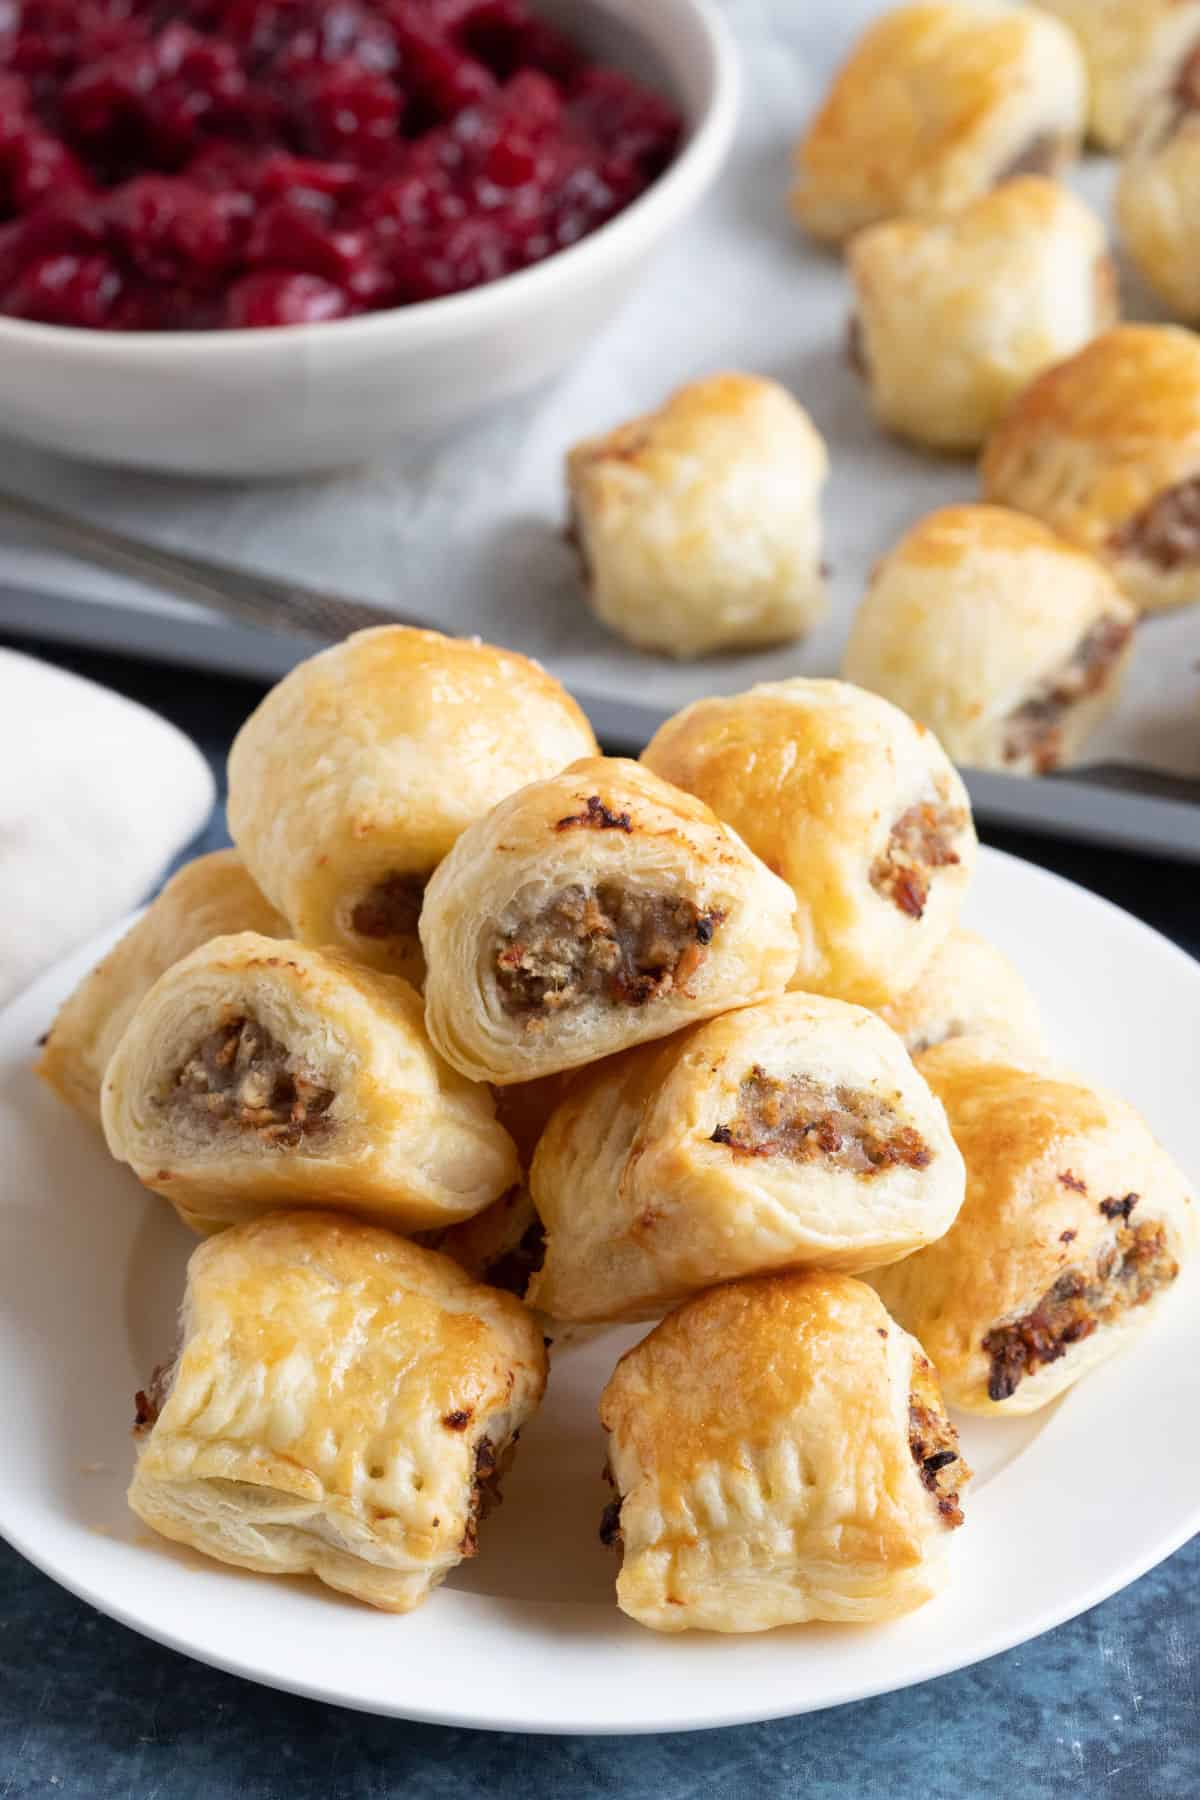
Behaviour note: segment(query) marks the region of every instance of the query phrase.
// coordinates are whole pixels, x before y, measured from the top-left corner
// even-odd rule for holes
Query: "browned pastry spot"
[[[1067,149],[1066,141],[1060,133],[1040,132],[1032,138],[1015,158],[1003,168],[996,181],[996,186],[1020,176],[1035,175],[1051,176],[1056,172]]]
[[[869,1092],[841,1085],[831,1089],[806,1076],[776,1079],[756,1065],[739,1087],[739,1110],[731,1122],[717,1125],[711,1140],[737,1151],[758,1156],[781,1155],[798,1162],[819,1161],[870,1178],[895,1165],[923,1169],[933,1160],[931,1151],[914,1128],[901,1125],[892,1106]]]
[[[415,936],[422,907],[427,878],[418,874],[390,873],[373,885],[355,905],[350,918],[351,929],[358,935],[376,940]]]
[[[219,1129],[254,1132],[261,1140],[289,1148],[329,1130],[331,1123],[327,1116],[336,1094],[289,1068],[289,1051],[252,1017],[239,1014],[208,1034],[176,1072],[171,1096],[172,1104]]]
[[[511,1462],[520,1431],[515,1431],[502,1452],[498,1455],[492,1439],[486,1436],[481,1437],[476,1447],[474,1475],[468,1518],[460,1544],[460,1551],[465,1558],[477,1554],[477,1531],[479,1523],[501,1504],[500,1480]]]
[[[1135,557],[1166,573],[1200,560],[1200,479],[1198,475],[1160,493],[1112,535],[1109,546],[1118,554]]]
[[[908,916],[918,920],[923,916],[934,869],[958,864],[961,860],[953,842],[965,827],[965,813],[938,800],[910,806],[893,824],[885,850],[875,859],[870,871],[871,886]]]
[[[702,913],[689,899],[625,888],[611,881],[590,888],[576,883],[559,892],[518,930],[507,933],[495,953],[497,979],[505,1009],[512,1014],[549,1014],[594,998],[618,1005],[639,1006],[686,985],[700,967],[724,915],[717,911]]]
[[[1046,773],[1058,766],[1063,755],[1062,730],[1066,715],[1074,705],[1102,689],[1129,641],[1134,627],[1128,620],[1112,617],[1096,621],[1080,640],[1068,661],[1040,684],[1028,701],[1009,715],[1003,748],[1004,761],[1012,763],[1031,759],[1037,773]]]
[[[1025,1376],[1063,1356],[1070,1347],[1130,1309],[1144,1304],[1178,1275],[1178,1264],[1169,1254],[1162,1223],[1148,1220],[1132,1228],[1124,1215],[1114,1243],[1102,1251],[1090,1276],[1079,1270],[1065,1271],[1027,1315],[990,1331],[982,1340],[982,1347],[991,1360],[988,1391],[993,1402],[1009,1399]]]
[[[155,1366],[146,1389],[137,1391],[135,1398],[135,1418],[133,1430],[137,1433],[144,1433],[154,1426],[166,1401],[174,1373],[175,1358]]]
[[[926,1357],[915,1357],[909,1403],[909,1446],[924,1486],[935,1497],[940,1517],[947,1528],[957,1528],[965,1521],[959,1500],[958,1486],[970,1478],[971,1471],[961,1455],[957,1432],[945,1414],[934,1370]]]
[[[555,826],[556,833],[576,827],[585,827],[599,830],[618,829],[630,834],[633,829],[631,817],[628,811],[617,812],[606,805],[597,794],[587,798],[584,810],[579,814],[567,816],[558,820]]]

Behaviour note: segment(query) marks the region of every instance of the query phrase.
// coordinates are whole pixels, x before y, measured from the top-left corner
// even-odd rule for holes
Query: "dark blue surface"
[[[722,1800],[745,1793],[782,1800],[980,1800],[1078,1796],[1085,1800],[1197,1800],[1200,1795],[1200,1543],[1199,1538],[1129,1590],[1032,1644],[923,1687],[809,1717],[710,1733],[627,1739],[546,1739],[465,1732],[376,1719],[257,1688],[149,1643],[73,1599],[0,1543],[0,1800],[211,1800],[381,1800],[393,1796],[488,1796],[490,1800],[586,1800],[592,1796],[653,1796],[655,1800]],[[1068,875],[1130,909],[1200,955],[1195,872],[1173,865],[986,831],[989,840]],[[21,644],[128,692],[171,717],[201,743],[219,771],[230,737],[258,695],[249,685]],[[226,841],[216,820],[199,849]]]

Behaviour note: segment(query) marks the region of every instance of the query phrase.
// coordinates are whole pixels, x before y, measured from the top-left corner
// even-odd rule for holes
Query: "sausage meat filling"
[[[288,1148],[330,1129],[328,1113],[336,1092],[309,1079],[290,1067],[288,1050],[252,1017],[238,1015],[208,1034],[176,1072],[171,1099],[176,1106],[219,1130],[252,1133],[266,1143]]]
[[[1177,1277],[1179,1264],[1170,1256],[1162,1223],[1147,1220],[1133,1227],[1125,1217],[1114,1242],[1102,1251],[1092,1272],[1066,1270],[1029,1313],[1014,1321],[994,1328],[981,1341],[990,1362],[988,1393],[993,1402],[1009,1399],[1025,1376],[1061,1358],[1072,1346],[1132,1308],[1145,1304]]]
[[[939,800],[909,806],[893,824],[886,847],[871,865],[870,880],[874,889],[909,917],[919,920],[925,911],[934,870],[960,863],[955,841],[966,825],[965,813]]]
[[[473,1557],[477,1552],[477,1526],[502,1503],[500,1481],[512,1461],[520,1431],[515,1431],[509,1441],[498,1451],[492,1439],[486,1435],[480,1438],[476,1447],[471,1496],[464,1533],[459,1546],[463,1557]]]
[[[1195,477],[1162,491],[1111,537],[1111,548],[1119,554],[1135,557],[1166,573],[1200,561],[1200,477]]]
[[[1002,753],[1007,763],[1031,762],[1037,773],[1045,773],[1057,767],[1063,755],[1062,730],[1065,717],[1074,705],[1102,689],[1128,643],[1134,629],[1128,620],[1113,617],[1099,620],[1083,635],[1070,659],[1040,685],[1031,698],[1009,716]]]
[[[375,940],[416,936],[427,879],[421,875],[392,873],[373,885],[355,904],[350,914],[350,927],[355,934]]]
[[[703,912],[690,901],[676,896],[636,891],[603,881],[594,888],[574,884],[561,891],[528,920],[503,935],[494,956],[501,999],[508,1013],[543,1017],[592,999],[615,1005],[640,1006],[685,986],[700,968],[724,915],[718,911]]]
[[[918,1132],[902,1124],[892,1106],[874,1094],[845,1086],[827,1087],[803,1075],[779,1080],[756,1066],[740,1085],[738,1110],[731,1122],[718,1124],[710,1140],[741,1153],[759,1156],[780,1155],[799,1163],[819,1162],[869,1178],[897,1165],[920,1169],[929,1165],[933,1155]]]
[[[961,1454],[956,1430],[944,1413],[941,1395],[933,1368],[927,1359],[918,1356],[914,1361],[909,1402],[909,1448],[923,1484],[936,1501],[939,1514],[946,1527],[955,1528],[965,1522],[957,1488],[970,1478],[971,1472]]]

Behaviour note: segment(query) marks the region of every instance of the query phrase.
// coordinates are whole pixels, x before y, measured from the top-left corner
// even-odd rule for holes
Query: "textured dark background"
[[[916,1689],[794,1720],[707,1733],[619,1739],[494,1735],[375,1719],[256,1687],[151,1644],[69,1596],[0,1543],[0,1800],[224,1800],[369,1800],[487,1796],[492,1800],[585,1800],[593,1796],[652,1796],[654,1800],[725,1800],[745,1793],[782,1800],[1027,1800],[1048,1796],[1100,1800],[1197,1800],[1200,1795],[1200,1545],[1199,1538],[1126,1592],[1028,1646]],[[1193,869],[984,829],[984,839],[1051,868],[1125,906],[1200,956],[1200,917]],[[12,644],[116,687],[170,717],[201,744],[220,776],[231,736],[262,691],[248,684],[8,639]],[[196,850],[226,842],[219,816]]]

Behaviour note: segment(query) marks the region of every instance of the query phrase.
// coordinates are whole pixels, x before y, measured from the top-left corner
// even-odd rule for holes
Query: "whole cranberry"
[[[78,254],[62,252],[43,256],[27,264],[3,296],[3,310],[10,315],[52,324],[99,329],[107,326],[121,287],[121,275],[112,261],[101,253]]]
[[[105,201],[105,214],[112,238],[135,268],[151,280],[171,282],[184,278],[206,284],[230,267],[235,247],[235,221],[223,200],[186,178],[150,175],[132,179],[114,190]]]
[[[347,295],[331,283],[311,274],[285,271],[263,271],[243,278],[231,288],[227,297],[225,322],[230,328],[253,327],[270,327],[316,323],[345,316],[352,310]]]
[[[347,158],[368,163],[379,147],[395,137],[401,116],[402,97],[386,74],[363,68],[350,58],[328,63],[313,61],[288,68],[293,94],[292,114],[305,145],[318,157]]]
[[[63,142],[46,131],[31,126],[0,154],[0,161],[6,172],[13,201],[19,212],[28,212],[49,195],[64,195],[69,191],[87,192],[89,184],[83,167]]]

